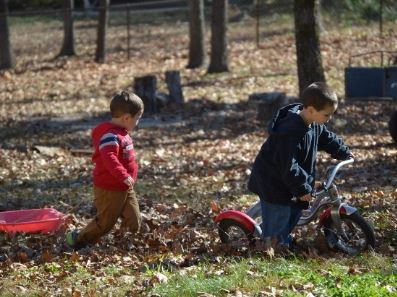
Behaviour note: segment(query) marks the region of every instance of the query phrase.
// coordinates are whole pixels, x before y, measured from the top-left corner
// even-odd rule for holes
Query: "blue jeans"
[[[268,202],[261,199],[262,219],[262,226],[261,224],[263,238],[270,237],[277,237],[279,243],[285,245],[289,246],[292,241],[292,237],[290,233],[296,225],[301,217],[302,211],[300,208],[296,208],[288,205],[274,204]]]

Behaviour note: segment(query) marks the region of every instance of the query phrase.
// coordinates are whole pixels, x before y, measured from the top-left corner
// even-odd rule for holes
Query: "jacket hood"
[[[295,103],[286,106],[278,110],[278,111],[272,120],[268,123],[268,130],[269,134],[278,135],[288,135],[292,134],[297,136],[303,134],[307,132],[309,128],[304,122],[302,118],[298,113],[303,109],[303,105],[299,103]]]

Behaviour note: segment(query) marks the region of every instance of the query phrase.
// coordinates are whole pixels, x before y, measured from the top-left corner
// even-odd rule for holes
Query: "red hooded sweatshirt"
[[[95,163],[95,167],[93,171],[93,179],[94,185],[105,190],[118,191],[124,191],[128,189],[128,186],[123,181],[130,176],[136,181],[138,170],[138,166],[135,159],[135,154],[133,142],[126,129],[109,122],[104,122],[95,127],[92,133],[93,144],[95,151],[92,157],[92,161]]]

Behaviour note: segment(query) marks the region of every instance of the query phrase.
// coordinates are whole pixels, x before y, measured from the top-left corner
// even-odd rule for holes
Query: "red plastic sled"
[[[3,231],[11,233],[18,232],[31,233],[35,233],[39,232],[44,233],[48,233],[56,231],[63,223],[66,217],[66,215],[52,208],[45,208],[41,209],[31,209],[10,211],[0,212],[0,231]]]

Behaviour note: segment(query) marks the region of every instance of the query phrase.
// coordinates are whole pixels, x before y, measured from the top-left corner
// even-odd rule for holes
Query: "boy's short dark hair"
[[[304,107],[312,106],[318,111],[322,110],[328,106],[333,106],[337,104],[338,100],[335,92],[330,88],[329,88],[327,84],[323,82],[314,82],[307,87],[302,93],[301,97]]]
[[[136,94],[125,91],[118,91],[113,97],[110,103],[110,108],[111,116],[115,118],[122,116],[124,114],[128,113],[134,116],[139,113],[143,113],[144,107],[143,101]]]

